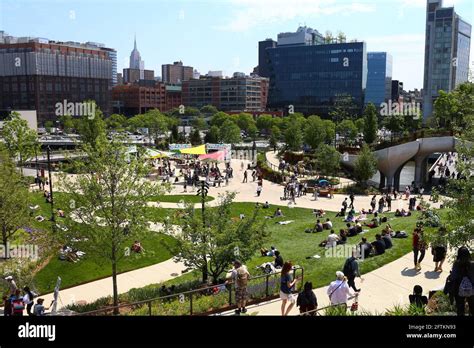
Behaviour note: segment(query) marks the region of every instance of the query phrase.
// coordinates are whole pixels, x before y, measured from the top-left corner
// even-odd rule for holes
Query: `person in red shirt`
[[[418,227],[414,230],[413,235],[413,243],[414,263],[415,267],[414,267],[417,271],[421,270],[421,263],[424,258],[426,249],[426,243],[424,240],[423,230]]]

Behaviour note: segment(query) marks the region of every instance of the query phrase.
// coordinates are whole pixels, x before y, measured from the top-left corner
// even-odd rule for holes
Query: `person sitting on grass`
[[[318,219],[315,225],[313,232],[319,233],[317,232],[323,232],[323,224],[321,223],[319,219]]]
[[[323,223],[323,228],[327,230],[328,230],[332,229],[333,225],[329,218],[327,218],[325,223]]]
[[[269,203],[268,202],[267,200],[263,205],[262,208],[265,209],[269,209],[270,207]]]
[[[140,242],[137,240],[135,240],[134,244],[132,246],[131,250],[137,253],[139,253],[144,252],[144,248],[142,247]]]
[[[337,234],[336,235],[334,230],[331,230],[327,240],[321,242],[319,246],[324,247],[327,249],[335,247],[340,239],[340,238]]]
[[[275,256],[275,252],[278,250],[273,246],[272,245],[270,250],[269,250],[265,248],[261,248],[261,255],[264,256],[268,256],[272,257]]]
[[[57,210],[58,217],[63,218],[65,218],[65,214],[64,211],[59,208]]]
[[[273,217],[275,218],[279,217],[283,217],[284,216],[282,212],[281,208],[277,208],[277,209],[274,214]]]
[[[364,237],[363,236],[361,243],[359,243],[360,257],[364,259],[368,258],[371,255],[373,248],[372,244],[368,243],[366,238]]]
[[[357,230],[356,226],[351,226],[350,222],[345,225],[347,226],[347,230],[346,230],[348,238],[349,237],[353,237],[357,235]]]
[[[389,249],[392,248],[393,244],[392,242],[390,233],[386,230],[383,230],[382,233],[382,239],[385,245],[385,249]]]
[[[424,308],[428,303],[428,299],[427,297],[422,295],[423,291],[422,287],[419,285],[415,285],[413,290],[413,294],[409,295],[409,298],[410,304],[420,308]]]
[[[371,243],[374,248],[374,255],[380,255],[385,253],[385,251],[386,247],[381,235],[380,234],[376,234],[376,239],[375,241]]]
[[[313,213],[317,218],[320,218],[324,216],[325,214],[324,210],[322,209],[315,209],[314,208]]]
[[[337,245],[341,245],[346,244],[347,240],[347,234],[345,230],[344,229],[340,229],[339,240],[338,242],[337,240]]]
[[[357,233],[358,234],[362,232],[363,232],[362,225],[358,220],[355,225]]]
[[[374,217],[371,221],[371,223],[367,224],[368,223],[364,224],[370,228],[376,228],[380,226],[380,217],[379,217],[377,212],[374,213]]]
[[[355,212],[356,211],[352,210],[347,214],[349,215],[345,218],[344,222],[354,222],[355,220]]]
[[[337,213],[336,217],[345,217],[346,213],[346,209],[348,208],[342,207],[340,211],[340,212]]]
[[[279,251],[277,250],[276,249],[275,254],[274,267],[277,269],[281,269],[283,267],[284,263],[283,259]]]

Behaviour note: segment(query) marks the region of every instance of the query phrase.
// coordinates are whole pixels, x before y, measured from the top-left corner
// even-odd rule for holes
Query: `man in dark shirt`
[[[323,225],[320,221],[319,219],[318,219],[314,228],[314,231],[317,232],[323,232]]]
[[[389,249],[392,248],[393,245],[390,237],[386,231],[383,231],[382,234],[382,239],[385,245],[385,249]]]
[[[360,244],[359,242],[360,253],[360,257],[364,259],[368,258],[369,257],[371,252],[372,252],[373,247],[372,244],[368,243],[366,237],[362,238],[362,242]]]
[[[374,247],[375,251],[375,255],[380,255],[385,253],[386,246],[380,234],[376,234],[376,239],[373,243],[372,241],[372,246]]]
[[[352,237],[357,235],[357,230],[356,226],[351,226],[351,224],[349,223],[347,223],[347,235],[348,237]]]
[[[275,268],[282,268],[284,263],[282,256],[281,257],[279,250],[275,251],[275,259],[274,264]]]

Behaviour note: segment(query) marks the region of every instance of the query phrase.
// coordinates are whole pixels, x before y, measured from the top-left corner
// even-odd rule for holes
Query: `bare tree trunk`
[[[113,314],[115,315],[119,315],[119,309],[117,308],[118,304],[118,297],[117,276],[117,269],[116,258],[115,247],[113,247],[112,250],[112,270],[113,290],[113,303],[114,309]]]

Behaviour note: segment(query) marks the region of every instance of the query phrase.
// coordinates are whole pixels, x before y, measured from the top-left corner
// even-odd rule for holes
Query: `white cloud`
[[[375,4],[369,4],[355,1],[351,2],[346,1],[343,3],[332,0],[231,0],[230,2],[235,9],[233,12],[231,19],[226,19],[227,23],[214,28],[221,30],[237,32],[247,31],[258,26],[278,22],[282,22],[296,19],[302,17],[323,15],[325,16],[337,14],[340,15],[346,15],[354,13],[366,13],[375,11]]]

